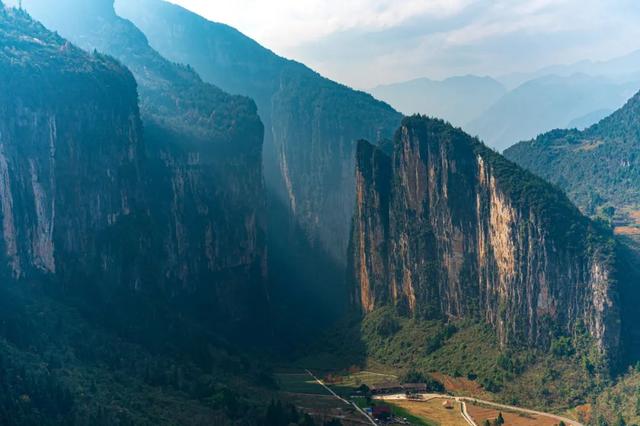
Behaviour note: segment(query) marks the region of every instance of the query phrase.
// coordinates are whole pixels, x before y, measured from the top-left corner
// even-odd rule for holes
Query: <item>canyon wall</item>
[[[23,12],[7,9],[0,5],[3,26],[0,35],[2,45],[8,47],[0,53],[0,198],[2,225],[1,251],[5,260],[2,265],[7,275],[16,279],[33,279],[40,276],[85,277],[107,275],[114,279],[135,281],[138,274],[134,265],[127,265],[127,253],[115,236],[134,219],[141,205],[142,193],[140,172],[142,127],[139,114],[135,81],[129,71],[110,58],[87,54],[29,19]]]
[[[302,64],[279,56],[233,28],[223,24],[212,22],[177,5],[158,0],[116,1],[116,11],[140,27],[155,48],[170,59],[191,65],[208,81],[229,92],[249,96],[256,101],[260,116],[266,127],[263,161],[267,186],[276,198],[271,202],[272,206],[284,204],[293,224],[299,228],[311,246],[325,252],[343,271],[354,202],[354,162],[356,141],[360,139],[378,140],[391,137],[403,117],[388,105],[363,92],[355,90],[325,78]]]
[[[265,205],[261,158],[264,129],[252,100],[230,95],[202,81],[192,69],[169,62],[152,49],[141,32],[133,24],[116,16],[111,1],[64,1],[64,7],[51,8],[48,1],[30,0],[22,4],[31,15],[88,51],[100,51],[90,56],[58,36],[58,46],[47,53],[65,63],[67,50],[76,52],[90,63],[99,59],[127,76],[116,79],[96,72],[81,60],[57,81],[47,82],[57,70],[41,74],[38,61],[25,73],[26,85],[15,84],[9,72],[6,86],[32,92],[23,98],[10,95],[2,107],[12,111],[8,124],[21,123],[22,129],[13,129],[14,141],[5,144],[0,169],[19,166],[20,172],[3,173],[3,188],[20,186],[29,213],[20,212],[6,218],[5,238],[9,254],[22,250],[17,245],[24,244],[34,266],[69,283],[83,280],[79,275],[67,279],[60,276],[58,262],[86,263],[87,277],[84,284],[89,287],[100,281],[110,296],[109,288],[128,288],[154,302],[171,303],[173,310],[197,317],[216,329],[231,324],[249,323],[267,308],[265,223],[262,217]],[[111,274],[118,259],[108,250],[93,243],[93,238],[123,254],[122,265],[130,274]],[[12,254],[9,261],[14,276],[21,276],[23,259]],[[31,145],[41,158],[32,163],[18,151]],[[30,230],[22,230],[25,225],[16,222],[23,217],[33,223]],[[60,236],[60,248],[52,246],[49,235]],[[22,39],[11,43],[22,56]],[[17,201],[2,197],[7,210]],[[101,54],[111,54],[128,69]],[[20,235],[33,235],[34,241],[24,240]],[[33,143],[18,143],[24,135]],[[42,27],[38,27],[48,37],[54,37]],[[41,106],[24,108],[37,101]],[[24,12],[18,12],[35,25]]]
[[[356,203],[350,248],[350,265],[354,304],[366,314],[381,306],[393,305],[409,316],[431,319],[479,318],[494,326],[502,346],[548,346],[556,332],[571,335],[588,331],[603,356],[617,358],[620,347],[621,323],[618,288],[619,278],[612,235],[582,216],[560,191],[506,160],[471,137],[443,122],[416,116],[405,120],[391,146],[375,147],[364,141],[359,143],[356,172]]]

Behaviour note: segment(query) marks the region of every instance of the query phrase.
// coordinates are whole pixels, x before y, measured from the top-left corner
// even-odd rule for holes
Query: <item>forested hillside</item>
[[[505,156],[527,169],[562,188],[569,196],[585,213],[611,221],[617,226],[620,233],[633,235],[640,234],[640,155],[640,93],[629,100],[625,106],[597,124],[583,131],[571,130],[557,130],[539,136],[533,140],[520,143],[505,151]]]

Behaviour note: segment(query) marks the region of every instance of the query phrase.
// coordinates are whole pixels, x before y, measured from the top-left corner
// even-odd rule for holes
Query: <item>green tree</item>
[[[427,382],[427,378],[425,377],[423,373],[416,370],[410,370],[401,378],[402,382],[407,383],[425,383]]]

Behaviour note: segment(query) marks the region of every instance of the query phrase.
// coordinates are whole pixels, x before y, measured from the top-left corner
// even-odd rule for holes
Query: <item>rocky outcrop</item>
[[[70,220],[70,227],[82,221],[65,240],[78,251],[98,255],[104,268],[111,268],[112,256],[85,243],[82,239],[99,231],[94,217],[114,222],[123,213],[133,212],[133,219],[109,234],[109,239],[127,253],[127,268],[142,271],[136,276],[111,281],[148,295],[152,300],[172,303],[175,310],[199,317],[215,328],[250,322],[267,306],[265,225],[261,215],[265,206],[261,160],[263,128],[254,103],[249,99],[229,95],[201,80],[192,69],[168,62],[149,46],[145,37],[133,24],[116,16],[112,1],[96,0],[90,1],[66,0],[55,9],[47,1],[29,0],[22,5],[36,18],[87,50],[97,50],[114,56],[131,70],[127,90],[93,73],[95,91],[77,87],[71,74],[69,83],[46,95],[51,102],[68,101],[69,116],[25,118],[29,131],[41,134],[48,131],[56,141],[63,136],[93,152],[79,159],[80,149],[68,148],[69,162],[65,161],[62,145],[56,144],[55,167],[65,168],[79,189],[73,198],[64,198],[65,205],[52,210],[49,168],[38,166],[30,175],[27,163],[23,185],[32,185],[33,212],[38,240],[29,243],[36,262],[51,273],[58,272],[49,267],[50,246],[46,237],[49,227],[61,232],[64,215],[74,218],[81,203],[89,203],[91,214]],[[71,95],[82,91],[91,100],[97,90],[103,90],[99,101],[130,104],[129,131],[106,111],[85,106]],[[128,191],[120,194],[121,179],[118,174],[127,171],[125,160],[136,161],[138,175],[132,191],[142,195],[143,201],[134,208]],[[100,194],[95,202],[82,194],[87,188]],[[105,173],[111,180],[93,187],[93,182]],[[43,144],[44,138],[34,136],[43,152],[51,143]],[[7,230],[21,227],[6,219]],[[69,185],[58,185],[60,191],[70,190]],[[136,81],[138,85],[140,110],[138,114]],[[12,232],[4,232],[11,244]]]
[[[131,73],[113,60],[99,55],[89,55],[35,23],[23,12],[4,8],[0,3],[0,45],[4,46],[0,54],[0,199],[2,223],[1,251],[3,260],[1,267],[9,277],[27,280],[42,276],[59,276],[80,281],[82,277],[103,275],[118,279],[135,280],[134,268],[127,268],[124,261],[126,255],[113,237],[126,222],[133,220],[134,212],[140,207],[141,189],[140,167],[142,130],[137,101],[136,85]]]
[[[350,263],[354,304],[366,313],[382,306],[393,305],[406,314],[422,318],[480,318],[494,327],[502,345],[547,346],[556,330],[572,336],[586,329],[603,355],[616,358],[620,347],[621,321],[618,290],[619,275],[611,236],[583,217],[561,192],[509,162],[471,137],[441,121],[414,117],[405,119],[391,148],[377,148],[364,141],[359,143],[356,172],[356,204],[350,248]]]

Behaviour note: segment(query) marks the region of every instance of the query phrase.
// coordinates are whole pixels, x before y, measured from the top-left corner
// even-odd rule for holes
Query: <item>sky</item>
[[[424,77],[440,79],[455,75],[473,74],[499,76],[519,71],[531,71],[548,65],[570,63],[585,59],[606,60],[640,48],[640,0],[170,0],[211,20],[231,25],[280,55],[303,62],[326,76],[357,88],[367,89],[377,85]]]

